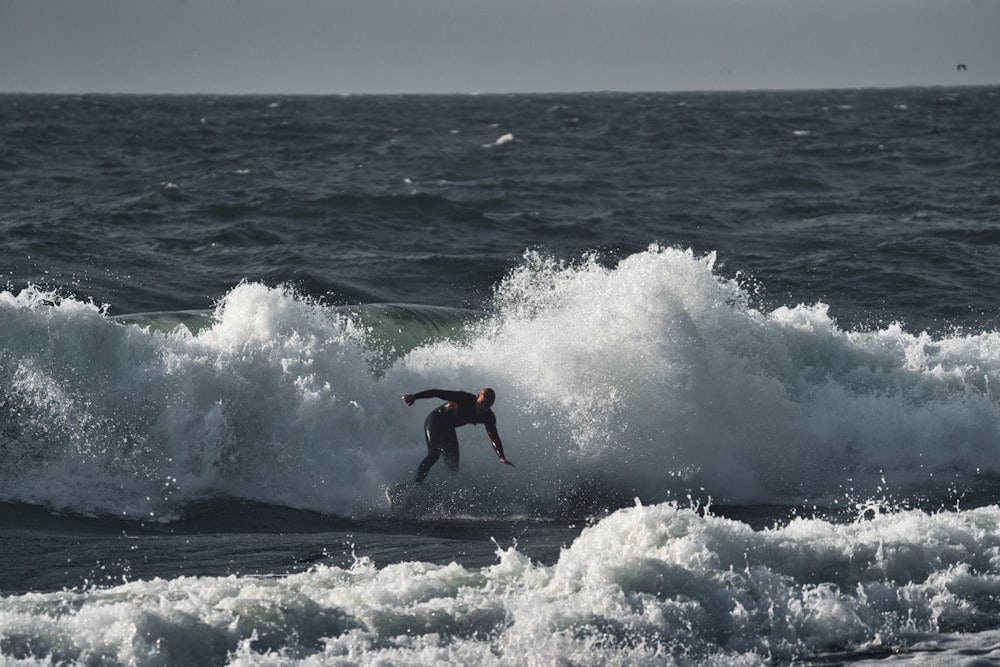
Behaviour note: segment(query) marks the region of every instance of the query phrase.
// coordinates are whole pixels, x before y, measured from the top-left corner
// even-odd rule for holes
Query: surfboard
[[[408,506],[412,504],[413,488],[417,484],[414,482],[401,482],[386,487],[385,492],[385,496],[391,511],[395,511],[404,506]]]
[[[430,482],[419,484],[414,481],[407,481],[390,485],[385,488],[385,495],[390,511],[394,514],[416,514],[421,515],[437,513],[455,509],[456,491],[451,487]]]

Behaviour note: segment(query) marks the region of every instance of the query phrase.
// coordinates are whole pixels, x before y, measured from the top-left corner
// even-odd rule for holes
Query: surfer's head
[[[492,406],[496,398],[494,390],[490,388],[484,388],[478,393],[476,401],[478,406],[484,407],[488,408]]]

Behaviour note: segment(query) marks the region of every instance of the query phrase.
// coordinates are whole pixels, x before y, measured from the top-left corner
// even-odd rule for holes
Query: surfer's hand
[[[406,405],[410,406],[414,403],[415,399],[412,394],[401,394],[401,398]]]

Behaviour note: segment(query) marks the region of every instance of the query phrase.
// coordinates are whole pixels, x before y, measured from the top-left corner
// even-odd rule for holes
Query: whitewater
[[[363,557],[348,567],[318,566],[303,573],[281,577],[183,577],[130,582],[107,588],[30,594],[0,599],[5,655],[21,664],[55,663],[284,665],[289,664],[468,664],[753,665],[819,655],[823,664],[884,658],[905,643],[913,664],[947,664],[974,656],[997,658],[994,622],[1000,513],[994,506],[963,513],[929,515],[914,511],[843,525],[797,519],[783,528],[754,532],[745,524],[665,504],[623,510],[584,530],[553,566],[538,565],[511,548],[498,550],[496,564],[478,569],[409,561],[380,567]]]
[[[476,490],[470,511],[559,514],[576,491],[655,503],[692,496],[717,503],[839,506],[879,498],[919,498],[954,506],[965,490],[996,479],[998,407],[990,387],[1000,381],[1000,338],[990,333],[937,339],[893,325],[869,332],[842,332],[821,303],[757,312],[738,283],[713,273],[714,257],[654,246],[607,268],[591,257],[569,264],[531,252],[499,287],[489,313],[426,309],[441,324],[410,332],[410,350],[364,324],[356,309],[331,307],[300,297],[291,289],[249,283],[236,286],[199,325],[162,330],[106,316],[96,305],[28,290],[3,293],[5,452],[20,465],[6,467],[1,487],[6,500],[127,518],[175,517],[185,504],[209,496],[226,496],[350,516],[382,511],[382,488],[407,476],[420,456],[423,410],[403,407],[399,394],[431,387],[460,387],[470,377],[496,389],[516,473],[494,465],[481,432],[466,448],[462,486]]]
[[[362,309],[326,306],[283,288],[246,282],[230,291],[212,313],[177,314],[174,328],[156,318],[112,318],[94,304],[28,289],[2,293],[5,439],[4,500],[88,515],[168,523],[205,498],[229,497],[350,517],[385,515],[383,487],[408,476],[421,456],[420,412],[401,405],[401,390],[460,386],[467,376],[497,388],[500,425],[517,472],[495,464],[484,433],[464,438],[463,477],[430,511],[453,517],[572,517],[604,507],[549,566],[495,544],[497,563],[479,568],[405,561],[380,567],[365,556],[344,567],[321,565],[283,577],[187,577],[6,597],[0,602],[4,655],[42,660],[150,664],[468,663],[749,664],[845,650],[881,656],[902,643],[918,648],[930,633],[991,630],[974,641],[992,647],[995,596],[1000,588],[1000,510],[991,505],[954,513],[996,478],[998,339],[994,333],[934,339],[892,326],[868,332],[841,331],[822,303],[755,311],[738,281],[716,275],[713,256],[656,245],[608,267],[591,255],[569,263],[530,251],[497,289],[488,313],[426,309],[405,337],[363,322]],[[773,524],[760,530],[713,513],[713,506],[785,506],[791,519],[758,511]],[[372,323],[415,308],[368,313]]]
[[[671,665],[1000,664],[1000,441],[997,208],[1000,176],[995,88],[791,92],[370,97],[0,96],[0,243],[0,665]],[[474,391],[495,388],[497,425],[513,468],[499,464],[482,427],[460,428],[461,472],[437,464],[411,503],[390,510],[384,489],[412,477],[426,452],[422,424],[434,400],[406,407],[400,395],[433,388]]]

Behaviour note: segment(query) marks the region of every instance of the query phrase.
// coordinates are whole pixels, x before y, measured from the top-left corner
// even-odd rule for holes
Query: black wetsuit
[[[429,454],[421,461],[416,474],[416,482],[420,483],[425,479],[430,469],[442,455],[451,473],[457,473],[459,466],[459,449],[456,428],[470,424],[484,424],[496,454],[505,462],[501,441],[496,429],[496,419],[489,407],[483,410],[477,408],[477,396],[466,392],[431,389],[412,395],[413,399],[438,398],[448,402],[431,412],[425,420],[425,436]]]
[[[427,417],[424,425],[428,454],[420,463],[416,475],[416,482],[422,482],[438,459],[442,454],[448,468],[454,474],[459,470],[459,448],[456,428],[466,424],[458,418],[457,411],[453,409],[451,404],[445,404],[430,413]]]

